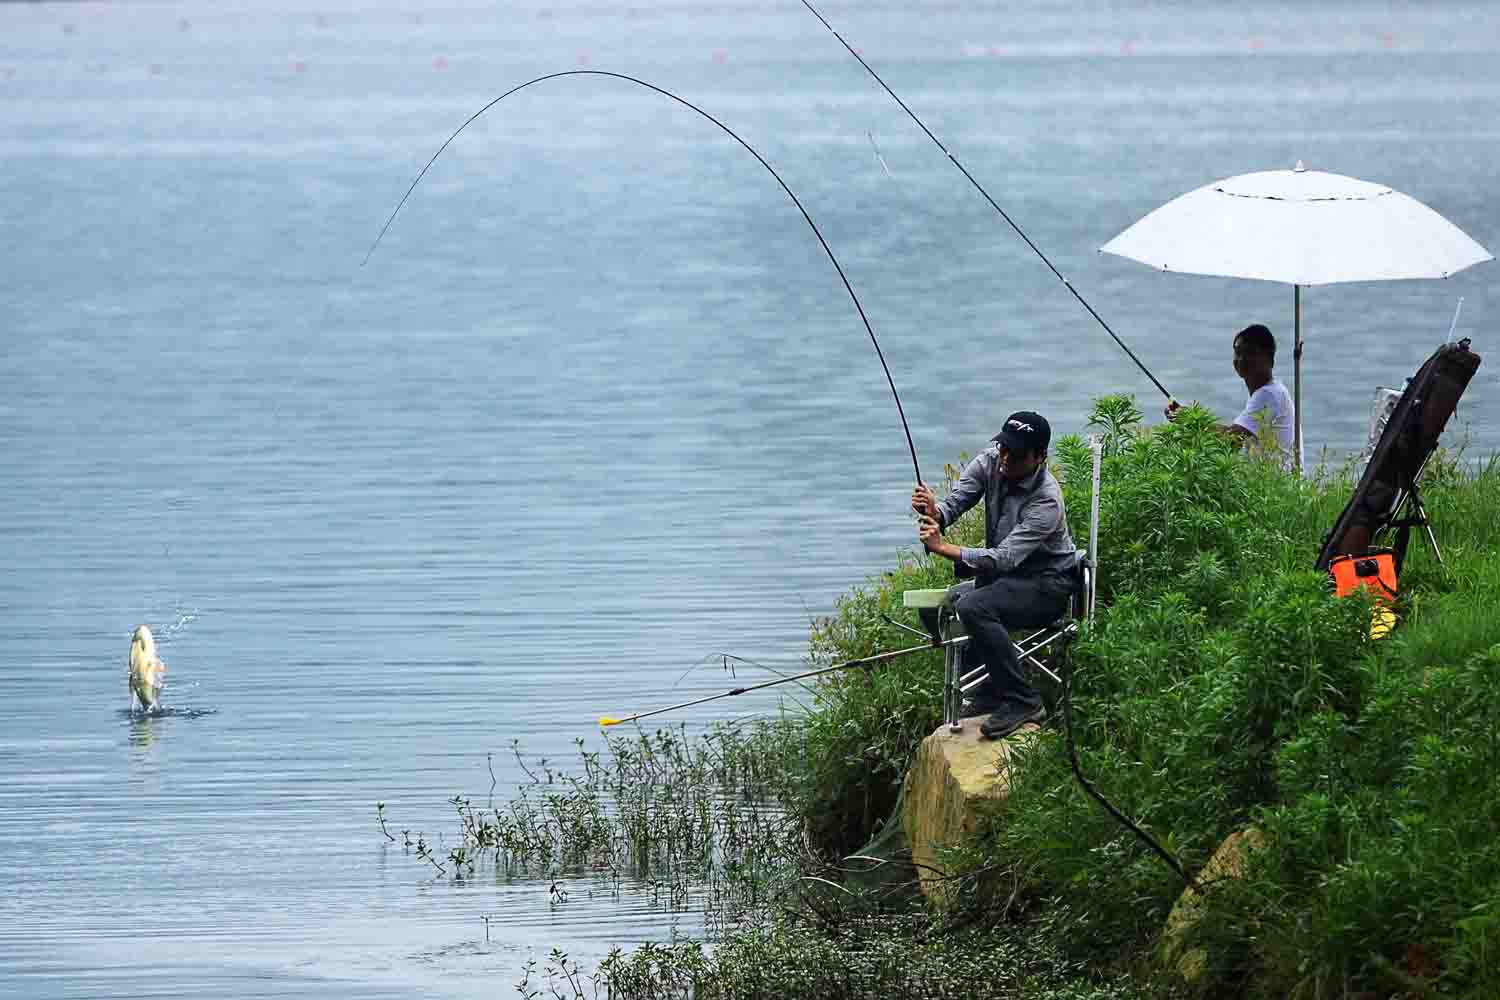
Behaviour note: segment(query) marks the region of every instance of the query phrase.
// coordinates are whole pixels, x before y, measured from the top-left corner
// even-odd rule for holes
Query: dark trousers
[[[1043,700],[1029,682],[1022,667],[1016,647],[1009,634],[1010,630],[1039,628],[1059,619],[1066,610],[1073,585],[1071,577],[1064,573],[1047,572],[1037,575],[1017,577],[1001,576],[988,583],[979,583],[955,599],[954,608],[970,637],[964,660],[964,673],[982,663],[988,665],[989,677],[986,688],[975,689],[974,694],[1030,709],[1040,707]]]

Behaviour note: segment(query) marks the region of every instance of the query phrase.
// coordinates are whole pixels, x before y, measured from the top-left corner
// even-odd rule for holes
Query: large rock
[[[1265,839],[1258,829],[1251,827],[1233,833],[1223,841],[1197,876],[1197,883],[1205,888],[1202,894],[1190,887],[1185,889],[1170,912],[1162,934],[1158,954],[1163,964],[1177,973],[1190,986],[1201,986],[1208,964],[1208,956],[1203,948],[1187,948],[1185,939],[1202,918],[1203,895],[1212,892],[1212,884],[1218,880],[1243,877],[1250,852],[1262,847]]]
[[[978,829],[982,812],[1005,800],[1010,788],[1010,758],[1019,745],[1030,740],[1039,727],[1030,723],[1005,741],[986,740],[978,730],[984,717],[962,719],[962,730],[951,733],[945,724],[924,740],[905,779],[902,823],[925,895],[941,903],[950,898],[938,853],[941,848],[960,844]]]

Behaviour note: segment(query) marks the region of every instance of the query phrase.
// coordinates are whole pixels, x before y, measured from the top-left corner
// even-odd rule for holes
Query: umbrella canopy
[[[1163,271],[1275,281],[1294,285],[1296,455],[1301,453],[1301,358],[1300,287],[1345,282],[1447,277],[1477,263],[1494,259],[1489,252],[1443,217],[1416,200],[1386,186],[1341,175],[1307,170],[1299,162],[1294,170],[1261,171],[1230,177],[1195,189],[1158,208],[1101,247],[1101,251],[1133,259]]]

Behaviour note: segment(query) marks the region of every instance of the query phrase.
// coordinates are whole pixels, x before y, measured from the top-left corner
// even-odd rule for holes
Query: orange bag
[[[1348,596],[1361,587],[1369,588],[1376,596],[1377,600],[1388,603],[1397,596],[1397,577],[1393,549],[1375,548],[1361,554],[1341,555],[1330,560],[1328,569],[1334,581],[1336,595],[1340,597]]]
[[[1380,639],[1389,634],[1396,625],[1396,614],[1389,606],[1397,596],[1396,556],[1392,549],[1377,548],[1358,554],[1336,556],[1330,560],[1328,568],[1334,582],[1336,596],[1346,597],[1363,587],[1375,595],[1376,604],[1372,611],[1370,634],[1372,639]]]

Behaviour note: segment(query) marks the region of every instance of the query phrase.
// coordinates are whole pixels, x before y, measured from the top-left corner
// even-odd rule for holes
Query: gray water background
[[[1154,416],[1155,390],[825,30],[795,3],[609,4],[0,5],[0,707],[0,994],[7,996],[504,996],[526,957],[558,945],[590,964],[610,948],[697,927],[628,885],[619,899],[584,880],[559,904],[538,881],[438,879],[376,830],[373,803],[384,800],[393,828],[452,834],[449,795],[489,796],[492,752],[500,797],[523,777],[509,750],[565,763],[577,737],[598,748],[595,718],[716,692],[730,679],[693,663],[717,650],[796,665],[811,617],[911,545],[909,457],[882,374],[849,300],[802,218],[754,159],[695,114],[621,81],[573,78],[545,83],[498,106],[449,147],[366,268],[359,262],[387,213],[446,134],[493,96],[531,76],[577,67],[624,71],[676,91],[719,116],[775,164],[824,230],[883,341],[929,480],[1024,405],[1077,432],[1094,395],[1132,390]],[[1289,287],[1159,274],[1094,249],[1158,204],[1216,177],[1296,163],[1382,181],[1429,204],[1492,249],[1500,245],[1494,181],[1500,150],[1500,27],[1491,5],[1031,3],[830,5],[826,13],[1177,394],[1231,414],[1244,397],[1228,366],[1230,332],[1258,319],[1290,342]],[[1448,280],[1325,287],[1304,293],[1308,453],[1360,447],[1373,386],[1399,383],[1442,339],[1462,295],[1460,331],[1493,356],[1499,300],[1493,263]],[[165,718],[134,722],[122,715],[130,628],[155,627],[170,668]],[[1500,448],[1499,358],[1482,368],[1459,414],[1476,456]],[[748,696],[680,715],[690,726],[775,708],[775,698]]]

